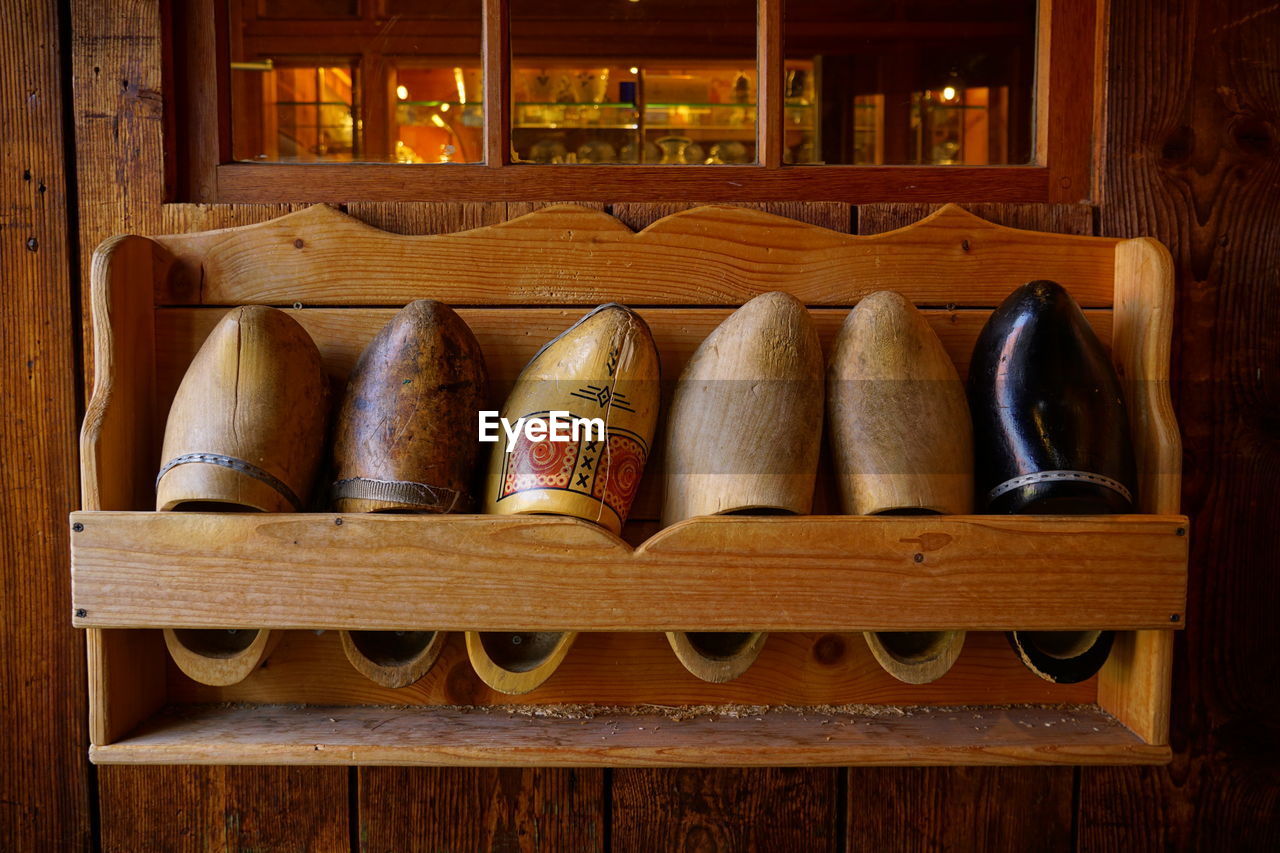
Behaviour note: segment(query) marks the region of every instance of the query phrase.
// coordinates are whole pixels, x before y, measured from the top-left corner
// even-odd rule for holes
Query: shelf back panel
[[[702,206],[672,214],[636,233],[607,213],[573,205],[551,206],[501,224],[451,234],[410,236],[387,233],[328,207],[318,205],[268,222],[222,230],[154,238],[175,256],[174,268],[156,285],[156,305],[338,305],[399,306],[427,296],[456,305],[593,305],[611,300],[630,305],[739,305],[764,292],[784,290],[811,306],[850,306],[871,291],[897,289],[919,306],[995,307],[1016,287],[1036,278],[1057,280],[1086,308],[1112,305],[1115,239],[1031,232],[994,225],[951,204],[907,227],[871,236],[848,235],[756,210],[722,205]]]

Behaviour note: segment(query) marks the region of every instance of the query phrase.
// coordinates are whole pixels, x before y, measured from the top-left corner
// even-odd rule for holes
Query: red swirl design
[[[570,442],[554,442],[548,439],[535,442],[530,442],[522,431],[515,439],[504,478],[500,498],[526,490],[540,488],[568,488],[573,471],[576,465],[579,452],[578,444]]]
[[[621,519],[625,521],[641,481],[646,458],[645,448],[635,440],[626,436],[614,434],[609,436],[607,452],[601,458],[601,471],[593,483],[592,494],[611,508]]]

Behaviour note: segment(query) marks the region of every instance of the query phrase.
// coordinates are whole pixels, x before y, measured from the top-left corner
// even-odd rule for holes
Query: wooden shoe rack
[[[417,238],[386,233],[320,205],[258,226],[170,236],[112,238],[93,258],[94,385],[82,436],[83,510],[72,514],[73,621],[89,630],[92,760],[102,763],[593,765],[1116,764],[1167,762],[1172,631],[1183,626],[1188,546],[1186,518],[1178,514],[1181,449],[1168,391],[1172,283],[1169,253],[1156,241],[1067,236],[1004,229],[950,206],[907,228],[871,237],[851,236],[746,209],[710,205],[675,214],[636,234],[605,213],[563,205],[469,232]],[[668,387],[700,341],[737,306],[770,289],[788,291],[808,305],[828,348],[851,304],[876,289],[897,289],[923,309],[963,377],[974,340],[989,312],[1015,287],[1035,278],[1057,280],[1072,293],[1111,352],[1127,391],[1139,468],[1141,515],[1094,517],[984,516],[860,518],[833,515],[832,484],[820,476],[813,517],[700,517],[658,530],[661,460],[654,457],[621,538],[579,520],[557,517],[159,514],[152,511],[165,414],[186,367],[212,326],[232,305],[265,304],[285,308],[311,333],[335,382],[343,379],[372,335],[406,302],[426,296],[454,305],[481,342],[499,402],[529,356],[593,305],[614,300],[638,309],[653,330]],[[556,675],[533,693],[513,698],[490,690],[471,672],[460,632],[467,630],[583,631]],[[214,688],[189,682],[167,659],[160,628],[274,628],[288,632],[264,666],[238,685]],[[1050,685],[1025,670],[999,632],[1013,628],[1121,630],[1103,673],[1079,685]],[[341,652],[339,629],[452,631],[434,668],[411,688],[384,689],[354,670]],[[972,632],[953,671],[930,685],[903,685],[879,669],[858,632],[956,629]],[[698,682],[678,664],[661,631],[769,631],[768,644],[748,673],[726,685]]]

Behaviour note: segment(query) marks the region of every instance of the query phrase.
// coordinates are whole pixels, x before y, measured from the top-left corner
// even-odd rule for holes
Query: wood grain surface
[[[396,853],[411,850],[467,851],[471,850],[516,851],[530,850],[595,852],[606,850],[606,832],[601,819],[609,794],[604,769],[412,767],[361,767],[359,801],[361,850],[371,853]]]
[[[116,234],[165,233],[242,225],[271,219],[293,209],[285,204],[229,205],[166,204],[165,139],[166,87],[160,5],[149,0],[66,0],[71,25],[62,40],[62,53],[70,58],[65,85],[72,98],[77,205],[76,239],[81,260],[79,289],[85,389],[92,387],[94,372],[88,259],[102,242]],[[336,839],[348,837],[346,831],[330,834],[326,827],[336,820],[346,827],[346,811],[333,808],[347,801],[346,774],[320,769],[298,768],[299,783],[287,801],[292,817],[284,822],[272,806],[280,795],[279,780],[269,769],[243,767],[235,775],[241,801],[265,804],[266,809],[233,810],[219,807],[176,809],[156,806],[175,791],[210,789],[224,770],[176,767],[165,777],[148,777],[147,770],[103,776],[96,781],[99,807],[106,830],[101,837],[119,851],[157,848],[198,849],[201,839],[214,839],[213,848],[222,847],[228,815],[236,813],[242,839],[268,839],[260,848],[285,847],[290,836],[306,839],[312,837]],[[148,669],[123,632],[90,632],[89,642],[107,666],[100,676],[105,683],[130,687],[138,669]],[[16,29],[7,29],[49,62],[53,55],[46,33],[17,36]],[[27,21],[27,4],[20,4],[9,17]],[[62,512],[56,524],[47,528],[54,537],[66,526]],[[78,700],[66,719],[81,713],[85,703]],[[60,809],[66,800],[50,799],[45,808]],[[112,722],[98,714],[99,735]],[[69,662],[61,671],[76,674],[80,665]],[[57,607],[60,614],[68,613],[69,599]],[[57,747],[70,753],[66,738]],[[69,393],[64,398],[70,406],[76,397]],[[89,785],[87,767],[80,778]],[[58,625],[65,616],[50,616]],[[45,712],[50,719],[62,712]]]
[[[1053,630],[1073,628],[1167,628],[1180,626],[1185,599],[1186,518],[1178,516],[1053,517],[1021,516],[719,516],[694,518],[666,528],[635,549],[589,521],[557,516],[425,516],[366,514],[82,513],[73,513],[72,568],[74,620],[79,627],[191,627],[398,630],[781,630]],[[734,577],[734,607],[724,608],[722,589]]]
[[[133,853],[138,850],[195,851],[331,851],[348,849],[348,770],[335,767],[252,767],[236,766],[197,768],[175,766],[167,767],[103,767],[98,770],[100,788],[101,850],[105,853]]]
[[[1074,685],[1055,685],[1037,678],[1022,666],[1001,633],[971,633],[962,656],[945,678],[928,685],[905,685],[883,672],[858,634],[805,632],[775,634],[751,669],[735,681],[714,685],[691,676],[678,662],[661,634],[642,632],[581,633],[557,673],[530,695],[512,697],[487,687],[472,670],[461,636],[450,634],[435,668],[411,687],[393,690],[374,684],[353,670],[344,659],[337,632],[288,631],[268,664],[237,685],[219,688],[196,684],[170,666],[168,696],[174,704],[225,703],[416,706],[425,705],[511,706],[600,704],[633,707],[644,704],[705,706],[758,704],[804,706],[860,704],[945,706],[1034,703],[1089,704],[1097,701],[1096,679]]]
[[[545,208],[501,224],[455,233],[424,236],[390,235],[326,206],[318,205],[257,226],[157,238],[178,260],[170,277],[157,283],[156,304],[402,305],[416,298],[435,298],[456,305],[594,304],[614,300],[630,305],[739,305],[771,289],[787,291],[808,305],[851,305],[868,292],[896,288],[918,305],[995,306],[1015,287],[1037,277],[1060,281],[1085,308],[1111,305],[1114,240],[1065,235],[1050,243],[1041,235],[992,224],[949,204],[909,228],[869,238],[846,235],[749,208],[713,205],[676,212],[636,233],[601,211],[569,205]]]
[[[5,696],[0,724],[0,847],[7,850],[82,849],[92,844],[90,779],[81,748],[86,740],[84,638],[67,626],[69,591],[64,577],[68,548],[64,515],[76,506],[75,444],[77,357],[74,335],[75,261],[71,245],[67,166],[64,160],[63,100],[58,56],[59,20],[65,13],[64,4],[41,0],[3,5],[6,23],[0,35],[0,119],[6,136],[0,148],[0,272],[5,304],[0,316],[0,385],[6,402],[0,410],[0,468],[5,478],[0,507],[7,521],[0,536],[0,655],[4,672]]]
[[[834,851],[839,849],[838,819],[843,804],[838,801],[839,770],[823,768],[787,768],[749,769],[734,768],[707,771],[683,769],[665,772],[619,769],[612,774],[612,841],[616,850],[759,850]]]
[[[748,706],[725,714],[659,710],[652,713],[616,713],[605,710],[496,714],[477,708],[402,709],[274,706],[190,706],[156,717],[119,743],[92,748],[91,757],[97,763],[453,765],[463,766],[656,767],[838,766],[856,764],[932,765],[958,762],[979,765],[1036,764],[1148,763],[1166,760],[1168,747],[1147,745],[1108,715],[1090,706],[1013,706],[1002,708],[875,709],[769,709]]]
[[[1274,582],[1277,560],[1272,542],[1280,517],[1275,484],[1280,471],[1280,306],[1276,298],[1276,271],[1280,263],[1280,89],[1276,45],[1280,40],[1280,8],[1263,0],[1112,3],[1113,18],[1105,196],[1100,215],[1101,233],[1122,237],[1153,236],[1171,247],[1176,278],[1174,389],[1186,449],[1182,504],[1193,520],[1188,628],[1173,654],[1171,738],[1176,753],[1171,767],[1144,771],[1081,771],[1079,837],[1081,848],[1102,850],[1265,849],[1280,846],[1280,779],[1275,772],[1280,726],[1269,710],[1280,703],[1280,671],[1275,653],[1280,589]]]
[[[944,768],[850,769],[847,800],[849,850],[1033,850],[1045,853],[1067,853],[1077,848],[1072,843],[1074,771],[1068,768],[958,767]]]

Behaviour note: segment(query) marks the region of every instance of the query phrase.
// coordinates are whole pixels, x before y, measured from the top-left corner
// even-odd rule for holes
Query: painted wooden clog
[[[305,330],[285,313],[265,306],[247,306],[231,310],[214,328],[189,366],[174,399],[166,424],[162,466],[157,481],[157,511],[298,512],[306,508],[323,451],[330,390],[317,348]],[[166,644],[177,665],[193,680],[221,687],[242,681],[268,657],[280,634],[264,630],[213,630],[165,629]]]
[[[883,290],[864,297],[845,319],[834,345],[827,376],[828,426],[842,511],[854,515],[899,514],[964,514],[973,511],[973,460],[972,429],[964,387],[946,351],[923,315],[901,294]],[[909,684],[927,683],[945,675],[959,655],[966,635],[962,630],[928,632],[868,632],[864,635],[875,658],[891,675]]]
[[[811,509],[821,437],[823,406],[822,356],[817,331],[804,305],[788,294],[775,292],[758,296],[733,313],[704,340],[686,366],[675,391],[666,432],[662,523],[667,526],[694,516],[733,513],[749,514],[808,513]],[[740,676],[758,656],[767,636],[759,632],[669,632],[666,637],[688,671],[707,681],[724,682]]]
[[[351,374],[336,422],[333,453],[335,481],[330,490],[331,505],[340,512],[444,513],[470,511],[474,506],[474,483],[480,446],[476,432],[477,415],[486,401],[486,366],[478,343],[466,323],[445,304],[430,300],[416,300],[397,313],[366,347]],[[397,688],[415,683],[433,666],[447,634],[435,631],[342,631],[343,650],[355,668],[382,686]]]
[[[1106,351],[1071,296],[1056,282],[1034,281],[1014,291],[992,314],[976,342],[970,369],[969,396],[974,425],[976,490],[979,508],[990,513],[1091,514],[1132,512],[1135,505],[1136,473],[1126,408],[1121,385]],[[1064,683],[1079,682],[1095,674],[1109,656],[1112,632],[1013,632],[1008,637],[1024,663],[1045,680]]]
[[[533,437],[522,429],[512,441],[502,428],[490,459],[484,511],[497,514],[558,514],[586,519],[618,535],[628,515],[650,452],[659,406],[659,366],[657,350],[647,324],[634,311],[617,304],[605,304],[593,310],[535,354],[519,376],[500,414],[512,425],[533,423]],[[526,693],[544,682],[559,665],[576,636],[575,632],[468,632],[467,649],[475,671],[487,685],[506,693]],[[579,431],[568,441],[553,440],[546,433],[553,428],[552,413],[562,413],[556,431],[572,437],[574,418]]]

